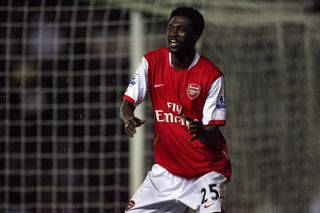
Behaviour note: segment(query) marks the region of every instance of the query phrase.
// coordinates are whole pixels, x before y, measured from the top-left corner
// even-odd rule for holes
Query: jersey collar
[[[196,51],[195,56],[191,64],[188,68],[187,70],[189,70],[196,65],[200,58],[200,54],[197,52]],[[169,51],[169,62],[171,67],[173,67],[172,63],[171,62],[171,54]]]

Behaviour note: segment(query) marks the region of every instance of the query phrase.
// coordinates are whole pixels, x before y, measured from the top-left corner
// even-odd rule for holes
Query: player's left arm
[[[224,78],[225,77],[221,76],[213,82],[209,91],[204,105],[203,112],[203,117],[202,121],[191,119],[185,116],[185,118],[189,123],[188,127],[189,133],[192,137],[190,140],[191,141],[198,139],[200,142],[209,147],[215,147],[216,145],[215,141],[217,141],[216,139],[221,133],[218,127],[225,124],[226,116],[225,95],[224,82]]]

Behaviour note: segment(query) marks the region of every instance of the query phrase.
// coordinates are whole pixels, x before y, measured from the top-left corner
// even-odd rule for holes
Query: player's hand
[[[137,131],[136,132],[136,127],[138,127],[144,124],[146,121],[140,119],[136,117],[129,117],[131,118],[123,119],[123,120],[125,131],[125,132],[129,137],[133,137],[134,135]]]
[[[125,100],[123,100],[122,104],[121,104],[119,116],[121,120],[124,125],[125,132],[129,137],[133,137],[133,136],[136,132],[136,127],[138,127],[145,123],[145,121],[138,118],[134,116],[134,112],[135,108],[131,103]]]
[[[200,137],[201,135],[202,137],[203,127],[202,122],[196,119],[192,119],[188,117],[185,115],[182,116],[190,123],[187,125],[189,132],[189,133],[192,137],[193,138],[189,139],[189,142],[191,142]]]

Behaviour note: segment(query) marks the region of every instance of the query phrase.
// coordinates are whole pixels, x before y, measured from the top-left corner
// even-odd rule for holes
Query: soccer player
[[[143,101],[148,93],[152,102],[154,117],[154,157],[155,163],[142,184],[129,202],[126,212],[135,213],[167,212],[171,213],[178,212],[184,212],[188,206],[200,213],[211,212],[225,212],[226,187],[231,175],[231,167],[227,152],[225,140],[218,127],[226,124],[226,111],[223,73],[210,61],[197,52],[195,46],[202,34],[204,27],[204,20],[202,15],[198,10],[188,7],[178,7],[170,13],[166,36],[167,40],[167,47],[154,50],[145,54],[137,68],[136,72],[123,96],[123,100],[120,110],[120,117],[124,125],[125,131],[128,136],[133,137],[136,132],[136,128],[142,125],[146,122],[134,116],[135,107]]]

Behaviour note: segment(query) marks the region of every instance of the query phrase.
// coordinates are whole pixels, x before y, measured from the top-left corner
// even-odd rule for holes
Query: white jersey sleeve
[[[225,77],[221,76],[213,82],[208,93],[203,110],[203,117],[202,122],[204,125],[213,124],[220,125],[224,125],[226,120],[226,110],[225,97],[224,78]]]
[[[148,79],[147,75],[148,71],[148,63],[145,57],[143,57],[140,61],[139,65],[138,65],[135,73],[130,82],[128,87],[124,94],[124,99],[128,100],[130,102],[135,106],[136,106],[142,102],[145,98],[147,93],[148,83]]]

